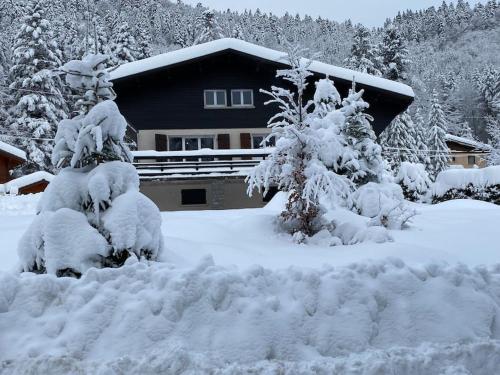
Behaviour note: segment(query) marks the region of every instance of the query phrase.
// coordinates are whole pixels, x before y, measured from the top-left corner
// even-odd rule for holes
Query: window
[[[207,204],[206,195],[206,189],[182,189],[181,192],[181,204],[184,205],[202,205]]]
[[[468,156],[468,165],[475,165],[476,163],[476,157],[474,156]]]
[[[273,136],[272,138],[266,141],[265,145],[261,145],[264,140],[268,135],[260,134],[255,134],[253,135],[252,136],[252,149],[255,149],[265,147],[274,147],[275,145],[275,139]]]
[[[224,90],[205,90],[204,93],[204,102],[205,108],[217,108],[226,107],[227,105],[226,91]]]
[[[206,148],[214,149],[214,136],[171,136],[168,143],[169,145],[169,151],[186,151],[197,150],[201,149]]]
[[[253,107],[254,104],[253,99],[253,90],[249,89],[240,89],[236,90],[231,90],[231,96],[232,106],[235,107]]]

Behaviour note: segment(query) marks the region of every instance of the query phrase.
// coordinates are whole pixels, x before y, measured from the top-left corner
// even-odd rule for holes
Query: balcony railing
[[[264,148],[262,149],[236,149],[218,150],[206,149],[191,151],[136,151],[132,152],[134,159],[134,165],[137,169],[141,180],[167,179],[201,177],[240,176],[246,176],[249,170],[255,166],[269,155],[273,148]]]

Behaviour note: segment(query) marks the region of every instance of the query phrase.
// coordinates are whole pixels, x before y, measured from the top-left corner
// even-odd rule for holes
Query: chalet
[[[486,167],[486,160],[490,152],[490,146],[483,143],[449,134],[446,134],[446,142],[451,154],[450,166],[451,165],[467,168],[481,167],[479,168]]]
[[[268,150],[260,148],[262,140],[270,131],[267,127],[268,119],[276,113],[276,107],[263,105],[269,98],[258,90],[267,89],[274,85],[283,86],[284,82],[276,77],[276,70],[287,67],[284,53],[235,39],[222,39],[178,50],[122,65],[110,72],[117,96],[117,104],[135,133],[138,150],[135,154],[135,162],[141,178],[141,190],[156,202],[162,210],[260,207],[269,197],[256,196],[248,199],[244,179],[246,171],[267,155]],[[313,75],[306,95],[313,97],[314,81],[327,76],[332,79],[341,95],[345,97],[354,80],[358,89],[365,89],[364,99],[371,105],[367,112],[374,117],[373,128],[378,134],[400,113],[412,103],[414,96],[412,89],[404,84],[319,62],[314,60],[309,68]]]

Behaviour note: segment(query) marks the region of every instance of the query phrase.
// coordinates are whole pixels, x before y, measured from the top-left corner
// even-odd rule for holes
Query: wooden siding
[[[285,66],[234,51],[228,50],[172,66],[114,80],[114,87],[118,96],[116,101],[121,111],[133,127],[138,130],[165,129],[198,129],[266,127],[269,119],[276,111],[276,107],[263,105],[270,97],[258,91],[262,88],[269,90],[272,85],[284,86],[284,81],[276,78],[276,70]],[[367,111],[375,118],[374,129],[378,133],[384,129],[396,115],[402,111],[411,103],[412,99],[402,95],[366,86],[364,98],[372,107]],[[207,89],[226,89],[229,106],[231,89],[252,89],[254,94],[254,108],[205,109],[203,92]],[[346,96],[352,82],[334,78],[337,88],[342,96]],[[307,94],[310,98],[314,91],[313,81],[323,77],[316,75],[311,81]]]

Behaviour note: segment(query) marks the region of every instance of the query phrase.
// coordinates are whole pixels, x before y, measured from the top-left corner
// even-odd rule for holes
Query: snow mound
[[[481,190],[491,186],[500,184],[500,166],[492,166],[481,169],[449,169],[442,172],[438,175],[432,189],[432,195],[435,196],[440,197],[444,195],[449,191],[455,189],[465,189],[470,186],[474,187],[477,190]]]
[[[257,265],[245,271],[215,265],[211,258],[206,258],[194,268],[177,268],[171,264],[134,262],[117,269],[91,269],[78,280],[45,275],[2,273],[0,278],[0,370],[17,374],[36,369],[46,373],[75,372],[81,365],[94,374],[97,369],[129,373],[181,373],[188,370],[204,372],[206,366],[223,367],[222,373],[242,373],[254,369],[285,369],[298,372],[316,368],[351,373],[392,373],[419,374],[453,370],[478,374],[492,374],[500,365],[500,266],[469,268],[463,265],[449,266],[431,264],[411,268],[398,259],[360,263],[338,269],[328,266],[315,270],[292,268],[272,272]]]
[[[16,195],[0,195],[0,211],[3,216],[24,215],[32,215],[36,212],[36,208],[41,197],[43,193],[36,193],[38,194]]]

